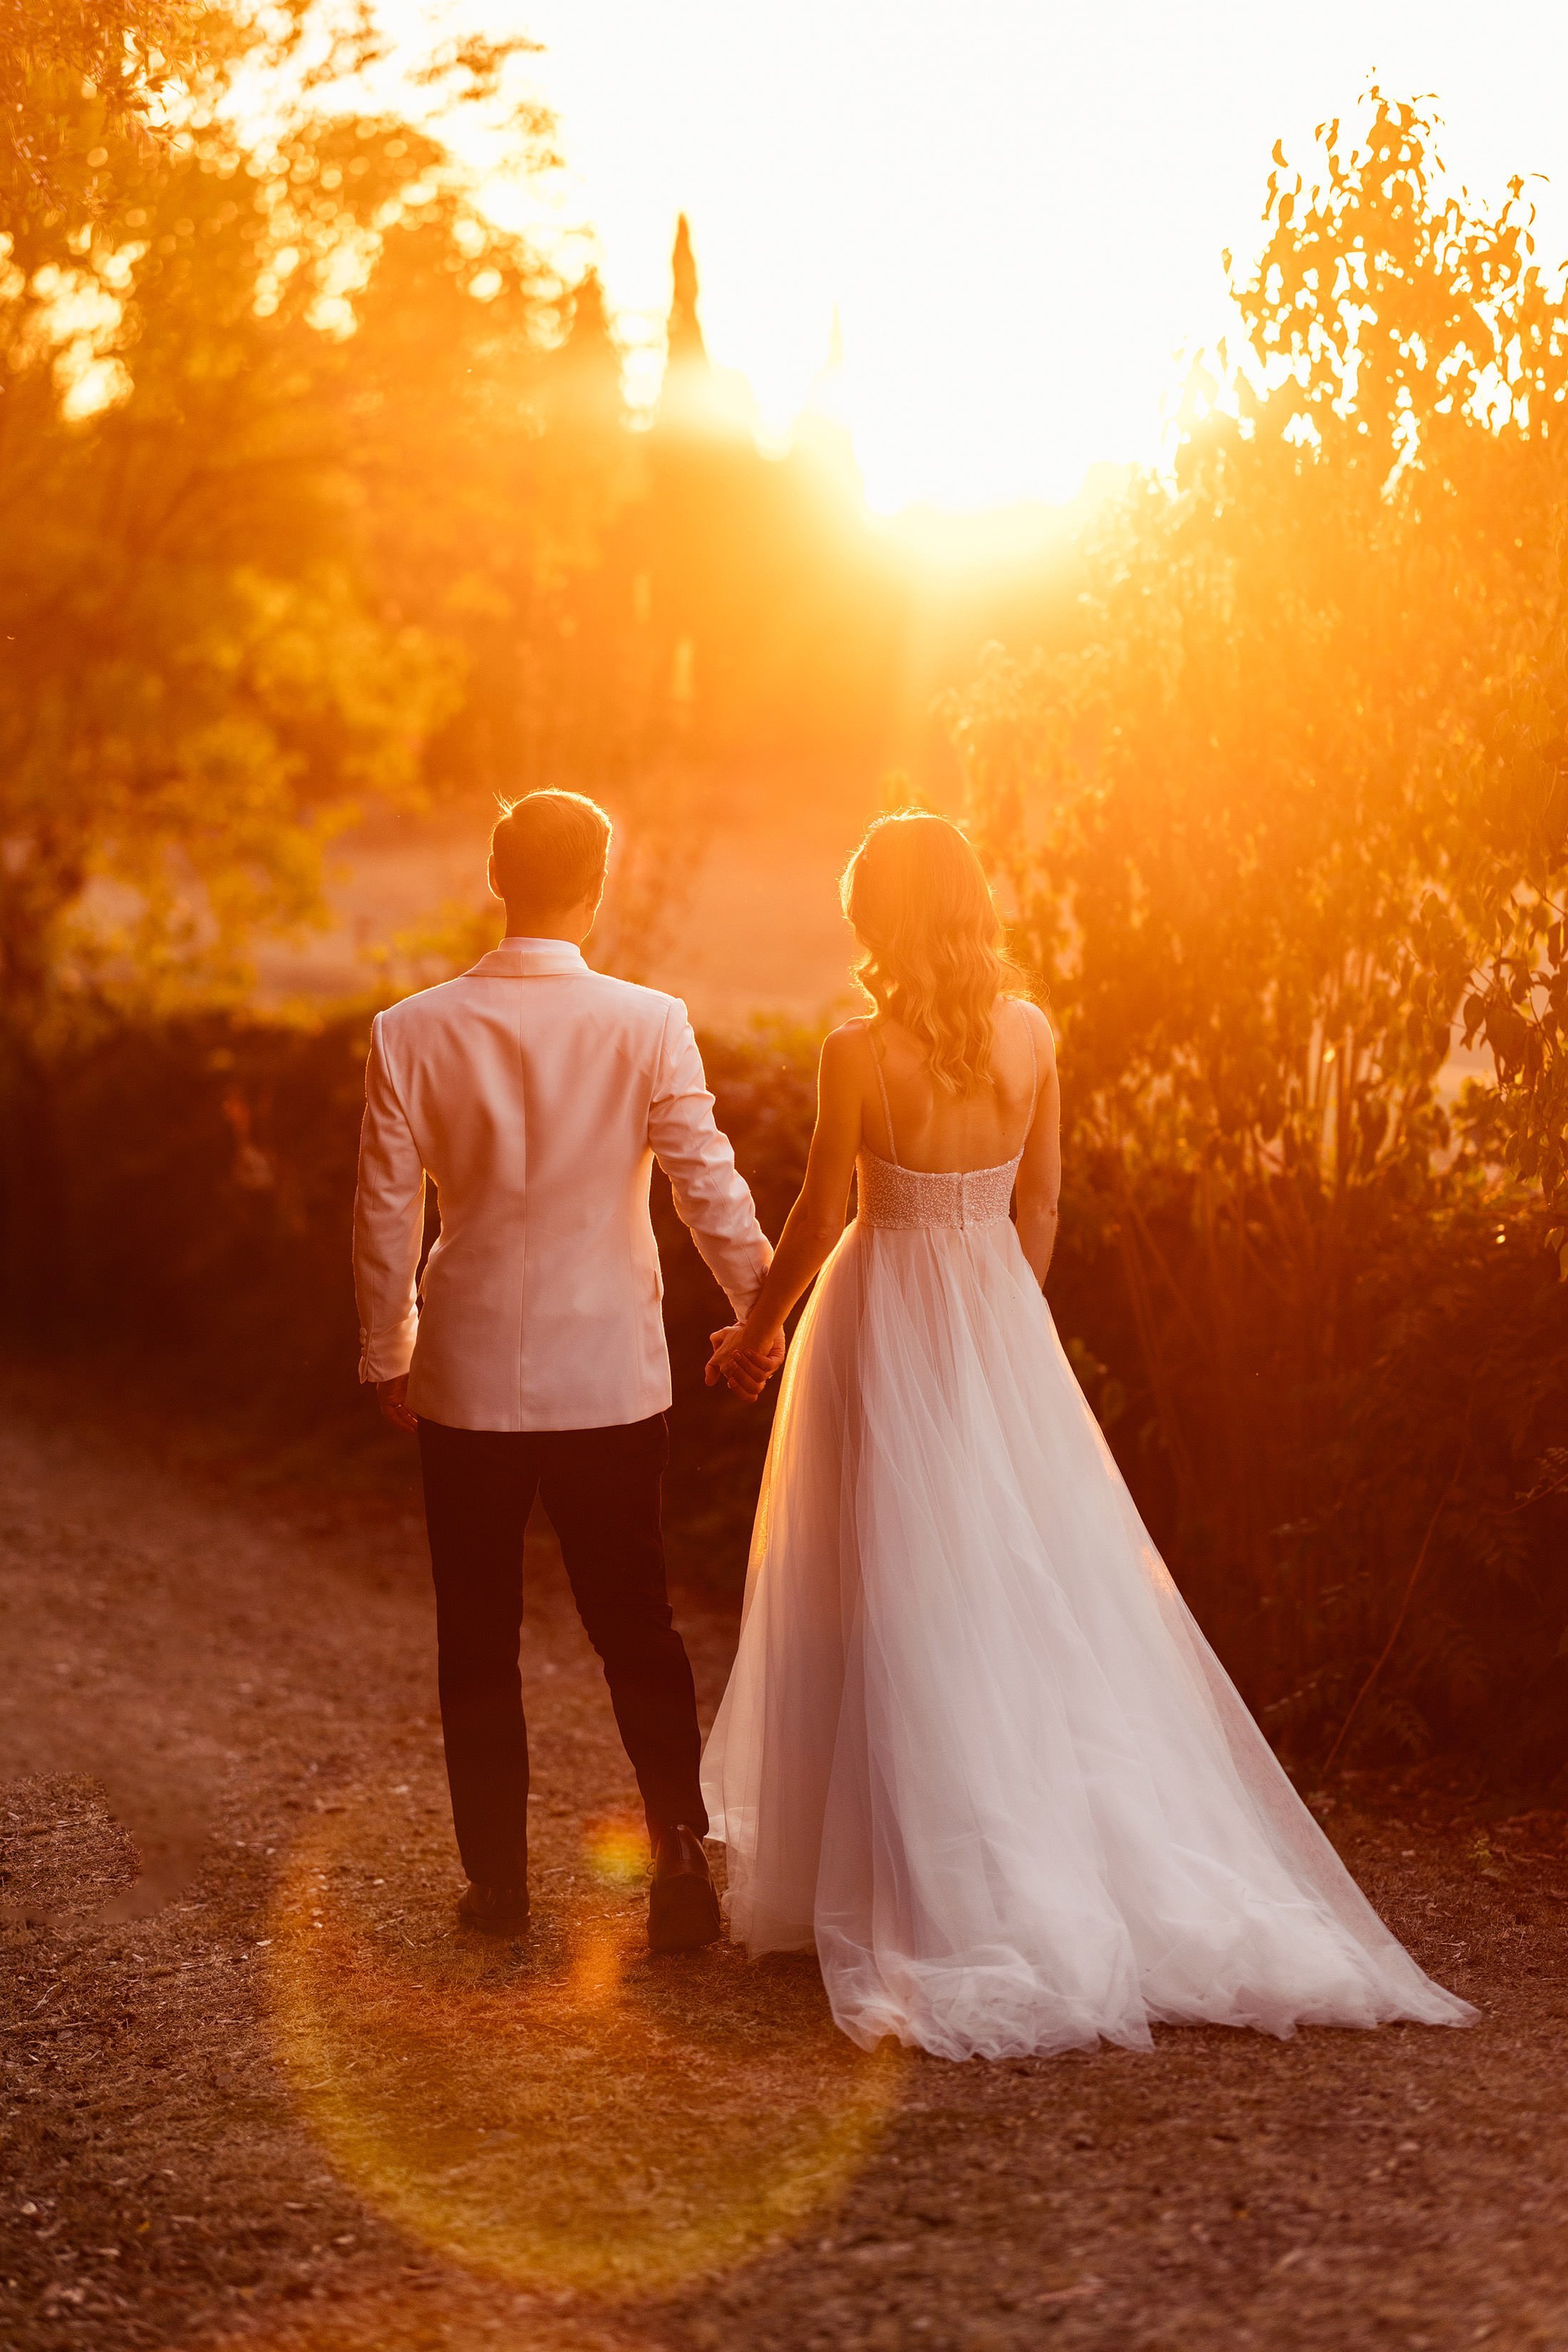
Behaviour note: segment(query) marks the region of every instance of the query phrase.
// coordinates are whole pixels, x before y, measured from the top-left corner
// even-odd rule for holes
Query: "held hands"
[[[787,1346],[782,1330],[761,1347],[746,1342],[744,1325],[737,1324],[710,1335],[713,1352],[705,1370],[705,1383],[710,1387],[724,1381],[733,1392],[750,1403],[757,1401],[768,1381],[784,1362]]]
[[[754,1402],[784,1360],[787,1346],[782,1330],[763,1347],[742,1345],[743,1326],[735,1325],[710,1335],[714,1352],[705,1370],[705,1384],[715,1387],[721,1381],[746,1402]],[[408,1378],[406,1374],[374,1383],[379,1409],[389,1424],[405,1433],[417,1434],[418,1420],[406,1402]]]

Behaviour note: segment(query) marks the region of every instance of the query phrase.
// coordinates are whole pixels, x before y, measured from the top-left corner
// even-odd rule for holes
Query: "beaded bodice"
[[[880,1229],[952,1228],[963,1229],[997,1223],[1008,1218],[1018,1159],[994,1167],[961,1171],[921,1171],[893,1163],[863,1147],[857,1160],[858,1188],[858,1219],[864,1225]]]

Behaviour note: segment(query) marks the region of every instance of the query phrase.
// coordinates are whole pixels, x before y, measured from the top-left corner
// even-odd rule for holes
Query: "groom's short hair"
[[[605,878],[612,826],[606,813],[586,796],[561,790],[541,789],[505,805],[492,833],[490,845],[497,887],[507,904],[549,912],[574,907],[599,891]]]

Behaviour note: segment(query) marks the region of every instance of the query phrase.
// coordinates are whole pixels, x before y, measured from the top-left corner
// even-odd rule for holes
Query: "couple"
[[[1041,1294],[1057,1224],[1058,1093],[1050,1027],[1012,986],[983,868],[957,826],[917,813],[875,824],[850,865],[844,895],[874,1013],[827,1038],[807,1176],[773,1255],[722,1136],[681,1003],[591,971],[581,956],[604,887],[611,825],[590,801],[543,791],[519,801],[494,828],[490,872],[508,934],[470,972],[382,1012],[374,1027],[354,1231],[364,1378],[419,1444],[437,1605],[440,1701],[468,1924],[513,1934],[526,1926],[528,1752],[518,1673],[523,1524],[542,1494],[642,1793],[653,1848],[648,1938],[662,1952],[713,1941],[721,1926],[702,1840],[727,1847],[730,1932],[752,1951],[815,1948],[837,2024],[866,2048],[888,2034],[950,2059],[1149,2043],[1152,2022],[1365,2026],[1397,2019],[1459,2025],[1474,2011],[1426,1978],[1371,1910],[1300,1801],[1173,1588],[1072,1376]],[[703,1755],[689,1667],[668,1603],[658,1509],[669,1384],[647,1185],[654,1157],[738,1320],[716,1338],[708,1376],[753,1398],[785,1359],[784,1318],[816,1281],[788,1357],[755,1525],[738,1658]],[[427,1173],[438,1189],[442,1230],[415,1300]]]

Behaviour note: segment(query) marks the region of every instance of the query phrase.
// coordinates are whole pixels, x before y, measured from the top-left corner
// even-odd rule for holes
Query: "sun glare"
[[[1403,0],[1327,0],[1310,22],[1215,0],[1195,19],[1140,0],[1101,11],[1046,11],[1029,0],[800,0],[786,12],[677,0],[654,12],[631,0],[381,0],[375,13],[412,67],[437,39],[474,27],[537,42],[517,84],[554,113],[559,169],[519,176],[501,140],[486,150],[496,215],[534,232],[569,277],[598,264],[626,352],[626,390],[635,406],[658,397],[673,223],[683,210],[692,223],[705,334],[715,362],[742,378],[758,437],[779,449],[825,397],[851,436],[868,506],[885,515],[916,504],[968,511],[1074,498],[1093,466],[1152,460],[1160,454],[1182,355],[1221,337],[1229,319],[1222,254],[1252,247],[1272,139],[1305,161],[1316,124],[1347,112],[1367,82],[1436,92],[1456,177],[1498,194],[1514,170],[1535,171],[1544,260],[1568,248],[1568,131],[1552,97],[1568,47],[1563,14],[1547,0],[1516,0],[1507,38],[1477,41],[1472,11],[1448,0],[1415,11]],[[1521,78],[1516,63],[1528,51],[1542,69]]]
[[[816,394],[837,311],[843,330],[837,408],[852,434],[870,506],[885,514],[916,502],[965,510],[1073,497],[1092,466],[1155,457],[1181,352],[1225,331],[1227,302],[1220,255],[1252,245],[1272,138],[1303,153],[1316,123],[1346,112],[1371,75],[1393,88],[1435,90],[1447,123],[1447,161],[1468,184],[1498,192],[1518,168],[1556,175],[1539,192],[1544,258],[1568,247],[1568,140],[1551,70],[1520,75],[1520,58],[1568,62],[1566,20],[1548,0],[1523,0],[1505,11],[1508,37],[1477,40],[1473,11],[1450,0],[1330,0],[1310,17],[1215,0],[1194,15],[1142,1],[1101,10],[1047,10],[1029,0],[801,0],[786,11],[678,0],[654,12],[627,0],[507,0],[507,16],[545,45],[530,80],[557,111],[565,168],[550,199],[554,224],[593,226],[610,295],[637,346],[630,377],[645,395],[655,386],[674,215],[689,215],[701,278],[703,325],[716,361],[746,375],[766,434],[783,439]]]

